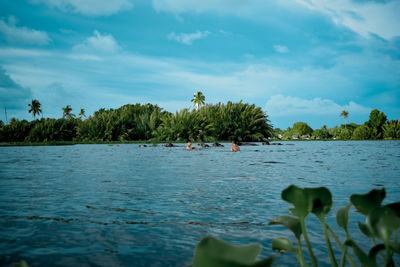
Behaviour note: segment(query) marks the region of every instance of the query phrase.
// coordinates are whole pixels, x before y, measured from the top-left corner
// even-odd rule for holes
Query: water
[[[387,193],[386,202],[400,201],[400,141],[337,142],[288,142],[281,146],[257,146],[241,147],[241,153],[230,153],[228,144],[223,148],[209,148],[186,152],[183,146],[175,148],[155,147],[140,148],[136,145],[82,145],[54,147],[0,147],[0,265],[5,266],[23,259],[33,266],[185,266],[191,262],[195,245],[205,235],[210,234],[237,244],[260,242],[263,246],[262,257],[275,253],[270,250],[272,238],[285,236],[291,237],[290,233],[279,226],[268,226],[268,222],[277,216],[287,214],[289,205],[280,198],[280,192],[290,184],[306,187],[326,186],[332,191],[334,203],[333,210],[328,217],[328,223],[337,229],[334,215],[337,209],[347,204],[351,193],[365,193],[374,188],[386,187]],[[311,216],[308,221],[309,234],[315,249],[315,253],[321,265],[329,265],[321,228],[316,219]],[[357,215],[352,214],[353,237],[359,240],[362,246],[370,246],[356,228]],[[297,262],[293,255],[278,256],[278,263],[291,266]]]

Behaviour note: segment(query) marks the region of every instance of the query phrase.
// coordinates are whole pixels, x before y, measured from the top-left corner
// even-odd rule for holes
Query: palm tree
[[[80,111],[79,116],[84,117],[86,117],[85,112],[86,111],[82,108]]]
[[[40,102],[38,100],[34,99],[35,100],[32,100],[31,104],[28,104],[28,105],[30,108],[29,113],[32,113],[33,116],[35,119],[36,115],[40,115],[42,113],[41,106]]]
[[[198,111],[201,105],[205,104],[205,97],[202,92],[198,91],[195,95],[194,93],[194,98],[190,101],[193,102],[194,102],[196,112],[197,111]]]
[[[71,113],[72,109],[70,106],[70,105],[65,106],[67,107],[62,108],[63,112],[63,118],[70,119],[75,117],[75,115]]]
[[[343,116],[344,120],[345,128],[346,130],[346,120],[348,116],[349,113],[347,112],[349,111],[343,110],[340,115],[341,116]]]

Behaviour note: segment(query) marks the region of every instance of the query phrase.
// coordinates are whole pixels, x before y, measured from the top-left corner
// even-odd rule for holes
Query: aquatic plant
[[[291,185],[283,190],[281,195],[282,199],[294,206],[288,209],[293,214],[276,217],[268,225],[282,225],[293,233],[297,242],[297,248],[292,244],[291,240],[286,237],[275,238],[272,242],[272,249],[282,253],[294,253],[301,266],[308,266],[303,255],[302,238],[303,238],[312,266],[318,266],[318,262],[314,254],[312,246],[307,233],[306,218],[313,213],[321,223],[330,261],[332,266],[343,266],[347,263],[351,266],[378,266],[383,262],[384,266],[394,266],[393,253],[400,254],[400,243],[398,239],[398,231],[400,227],[400,202],[381,205],[386,193],[384,188],[379,190],[375,189],[365,194],[352,194],[348,205],[339,209],[336,214],[336,221],[339,227],[344,230],[346,238],[342,241],[328,224],[325,217],[330,211],[333,203],[331,193],[326,187],[310,188],[300,188],[295,185]],[[212,237],[204,237],[196,247],[193,263],[193,267],[204,266],[272,266],[273,256],[260,261],[255,261],[262,247],[258,244],[238,247]],[[358,227],[365,236],[372,240],[373,247],[366,253],[351,236],[348,227],[350,211],[352,206],[361,214],[365,216],[365,223],[358,222]],[[339,261],[332,248],[331,239],[332,237],[342,253]]]

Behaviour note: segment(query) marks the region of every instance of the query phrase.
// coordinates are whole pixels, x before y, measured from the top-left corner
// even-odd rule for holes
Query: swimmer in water
[[[187,142],[186,150],[190,150],[199,149],[196,147],[191,147],[192,143],[189,139]]]
[[[240,151],[240,149],[239,144],[238,146],[236,140],[232,140],[231,152],[236,152]]]

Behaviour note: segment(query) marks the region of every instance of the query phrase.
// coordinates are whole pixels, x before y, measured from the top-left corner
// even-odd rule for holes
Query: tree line
[[[86,116],[83,108],[77,117],[73,114],[70,106],[63,108],[63,117],[58,119],[50,118],[35,119],[30,121],[13,118],[6,126],[0,121],[0,142],[35,142],[68,141],[86,142],[119,141],[185,141],[189,139],[204,142],[208,142],[220,140],[261,141],[273,135],[272,127],[265,112],[259,107],[242,102],[232,103],[205,104],[203,95],[199,94],[194,98],[195,110],[183,109],[174,113],[167,112],[156,105],[148,104],[128,104],[116,109],[100,109],[91,116]],[[40,102],[33,99],[29,111],[35,117],[42,112]]]
[[[362,124],[351,123],[347,125],[346,120],[349,113],[344,110],[340,114],[344,119],[344,124],[332,128],[328,128],[325,125],[318,129],[313,130],[306,122],[295,122],[292,127],[288,127],[285,131],[278,128],[274,129],[274,136],[281,139],[328,139],[351,140],[366,140],[389,139],[400,139],[400,120],[394,120],[388,121],[386,115],[378,110],[376,108],[370,112],[369,120]]]
[[[46,118],[36,119],[42,112],[40,101],[35,99],[30,103],[28,112],[32,114],[34,120],[30,121],[13,118],[7,125],[0,121],[0,142],[42,142],[65,141],[87,142],[128,141],[185,141],[189,139],[204,142],[223,140],[254,141],[263,141],[268,138],[290,139],[338,139],[343,140],[400,139],[400,120],[388,121],[385,114],[376,109],[372,110],[368,121],[360,125],[353,123],[347,124],[348,111],[343,110],[340,114],[344,119],[344,124],[329,129],[325,126],[314,130],[305,122],[297,122],[285,130],[273,128],[265,112],[259,107],[242,102],[232,103],[205,104],[205,98],[202,92],[197,92],[191,100],[194,104],[194,109],[183,109],[174,113],[167,112],[156,105],[148,104],[128,104],[116,109],[101,109],[95,112],[92,116],[86,117],[85,110],[81,108],[78,117],[73,113],[70,104],[62,108],[63,114],[62,119]]]

